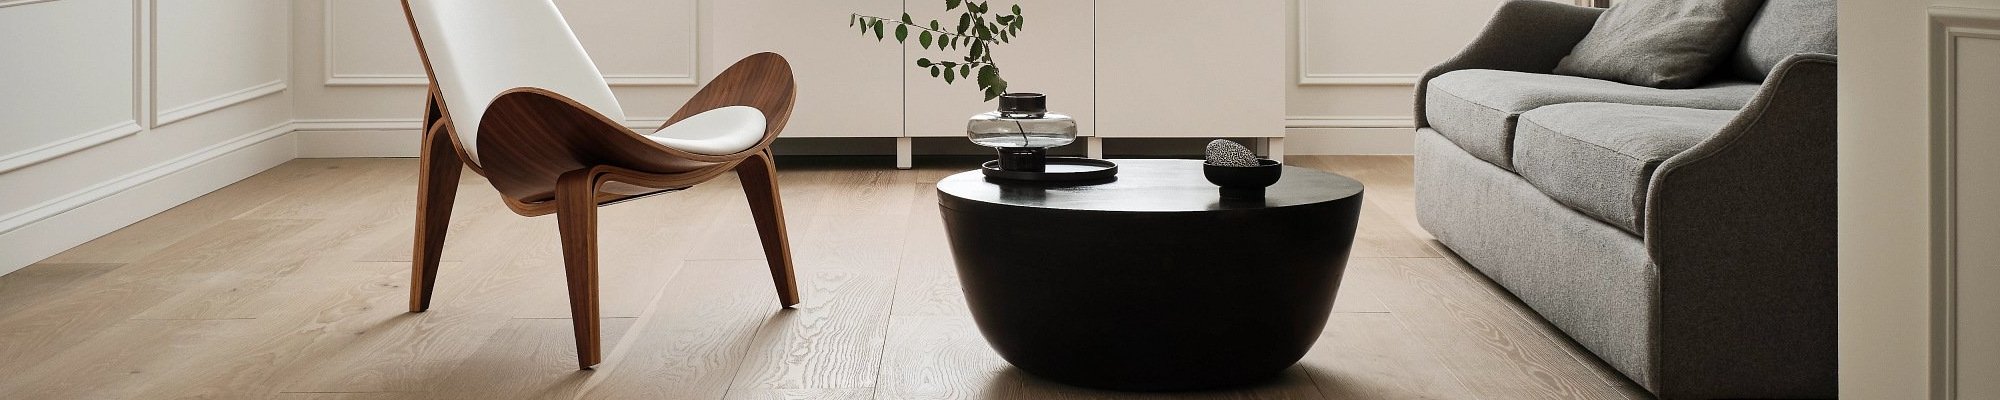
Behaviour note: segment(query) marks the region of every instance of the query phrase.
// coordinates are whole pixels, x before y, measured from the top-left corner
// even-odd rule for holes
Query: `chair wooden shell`
[[[749,106],[763,113],[763,136],[753,146],[726,154],[702,154],[671,147],[625,128],[620,122],[622,111],[550,0],[403,0],[404,10],[431,83],[425,114],[410,309],[419,313],[429,309],[445,236],[462,166],[487,178],[511,210],[523,216],[557,215],[580,365],[587,370],[601,361],[597,284],[596,207],[686,188],[732,171],[738,174],[755,220],[781,304],[788,308],[799,302],[770,145],[787,123],[796,93],[790,65],[779,54],[753,54],[717,75],[663,125],[662,130],[708,111],[735,106]],[[514,51],[488,42],[483,54],[458,48],[442,49],[475,55],[453,54],[451,60],[435,59],[424,35],[433,30],[465,29],[464,25],[425,28],[423,22],[458,17],[448,13],[466,13],[500,20],[476,21],[496,30],[476,33],[508,39],[508,35],[539,34],[556,38],[510,38],[547,46]],[[499,82],[472,82],[450,74],[488,67],[533,71],[549,67],[509,64],[552,62],[569,76],[528,75]],[[449,91],[455,83],[470,87],[513,87],[491,95],[483,110],[475,109],[485,93]],[[513,15],[485,15],[501,7],[524,7]],[[468,109],[452,112],[462,102]]]

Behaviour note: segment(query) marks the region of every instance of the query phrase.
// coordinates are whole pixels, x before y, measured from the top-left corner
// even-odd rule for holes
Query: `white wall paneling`
[[[709,71],[718,72],[741,57],[755,52],[770,51],[784,55],[792,64],[798,85],[798,95],[793,116],[783,134],[787,137],[900,137],[903,133],[903,50],[893,42],[862,38],[858,29],[846,25],[851,12],[895,19],[905,8],[902,0],[801,1],[797,0],[715,0],[708,2],[710,21],[730,21],[712,24],[705,39],[715,55],[707,60]]]
[[[2000,382],[1991,378],[2000,376],[2000,343],[1990,339],[2000,336],[2000,245],[2000,189],[2000,162],[1989,155],[2000,152],[2000,108],[2000,67],[2000,10],[1936,7],[1929,8],[1932,19],[1933,157],[1934,244],[1933,283],[1934,398],[2000,399]]]
[[[151,61],[153,69],[152,92],[155,114],[153,126],[159,127],[286,90],[289,71],[289,37],[272,33],[289,31],[290,21],[289,8],[285,2],[266,0],[208,0],[204,1],[167,1],[154,3],[150,28],[152,38]]]
[[[1484,27],[1496,2],[1492,0],[1442,0],[1417,2],[1386,0],[1294,0],[1297,31],[1296,44],[1298,83],[1302,85],[1414,85],[1423,70],[1455,54]]]
[[[1272,0],[1241,2],[1179,1],[1168,4],[1150,0],[1097,0],[1096,29],[1097,136],[1104,137],[1284,137],[1285,109],[1286,2]]]
[[[700,29],[699,0],[558,0],[570,25],[612,86],[692,86],[697,84],[700,68],[698,41]],[[324,84],[330,86],[423,86],[428,84],[399,2],[395,0],[320,0],[323,18],[320,45]]]
[[[144,71],[137,62],[142,42],[139,33],[140,5],[132,0],[72,0],[64,1],[21,1],[0,3],[0,52],[10,61],[0,63],[0,85],[7,94],[0,97],[0,174],[139,133],[141,128],[139,77]]]
[[[0,157],[0,241],[0,273],[9,272],[296,157],[296,144],[291,138],[292,103],[288,91],[291,11],[289,3],[260,0],[161,1],[157,0],[50,0],[46,1],[0,1],[0,53],[7,57],[0,69]]]

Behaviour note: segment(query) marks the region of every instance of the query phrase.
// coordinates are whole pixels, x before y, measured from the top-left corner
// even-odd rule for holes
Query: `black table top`
[[[1115,181],[1093,185],[1069,186],[990,180],[977,170],[955,174],[937,183],[941,203],[948,207],[958,200],[1008,206],[1065,210],[1129,212],[1187,212],[1287,207],[1335,201],[1358,195],[1363,191],[1363,184],[1348,177],[1307,168],[1286,166],[1280,181],[1266,189],[1265,199],[1260,200],[1224,200],[1219,198],[1218,187],[1205,179],[1201,160],[1118,159],[1119,171]]]

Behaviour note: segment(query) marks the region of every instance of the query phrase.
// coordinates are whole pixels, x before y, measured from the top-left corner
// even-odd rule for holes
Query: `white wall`
[[[1292,49],[1288,66],[1292,80],[1288,94],[1290,150],[1294,154],[1409,154],[1413,145],[1411,117],[1414,85],[1423,71],[1455,54],[1483,28],[1502,0],[1441,0],[1417,1],[1369,0],[1291,0],[1294,7],[1292,22]]]
[[[900,75],[922,73],[906,67],[884,68],[900,62],[897,47],[864,39],[846,28],[841,19],[787,21],[782,28],[759,35],[745,35],[719,23],[764,7],[822,7],[835,16],[851,11],[894,16],[903,2],[893,0],[811,1],[789,0],[569,0],[559,1],[587,47],[611,78],[624,106],[635,114],[635,126],[657,125],[659,116],[644,119],[642,109],[670,109],[694,93],[694,81],[677,77],[713,75],[748,47],[793,52],[839,51],[854,54],[849,63],[800,67],[802,80],[862,82],[868,84],[838,93],[809,94],[852,97],[855,108],[840,110],[803,110],[793,119],[796,126],[839,126],[825,131],[787,130],[788,137],[833,136],[897,136],[899,118],[924,127],[940,123],[923,118],[902,118],[904,113],[931,110],[929,104],[901,104],[896,91],[873,86],[902,85]],[[1459,50],[1482,27],[1501,0],[1445,0],[1418,2],[1379,0],[1253,0],[1284,3],[1290,11],[1283,21],[1264,21],[1289,27],[1286,58],[1287,149],[1290,154],[1408,154],[1412,143],[1409,118],[1415,75]],[[305,157],[410,156],[416,152],[415,127],[424,88],[421,70],[396,0],[292,0],[296,12],[293,25],[301,153]],[[1030,32],[1068,32],[1070,14],[1051,15],[1064,7],[1029,8]],[[917,93],[974,96],[967,87],[931,88],[928,80],[914,79]],[[1174,29],[1206,30],[1227,28],[1194,23]],[[914,9],[933,0],[907,0]],[[1058,100],[1086,99],[1084,95],[1071,95]],[[1065,52],[1056,57],[1089,57]],[[837,114],[866,115],[870,118],[843,117]],[[618,75],[646,78],[619,80]]]
[[[2000,267],[1990,250],[1996,247],[1993,224],[1952,227],[1933,220],[1953,199],[1977,212],[1995,203],[1993,164],[1978,164],[1995,152],[1993,115],[2000,104],[1993,96],[1992,69],[2000,60],[2000,2],[1993,0],[1923,0],[1907,1],[1841,0],[1841,63],[1839,140],[1841,388],[1843,397],[1862,399],[1995,399],[2000,373],[1994,366],[2000,355],[1992,344],[1999,315],[1993,315],[2000,288],[1990,284]],[[1952,22],[1956,27],[1986,32],[1988,37],[1964,38],[1959,49],[1931,48],[1932,18],[1939,6],[1966,7],[1977,17]],[[1952,147],[1933,147],[1934,134],[1977,139]],[[1948,253],[1958,255],[1958,292],[1950,289]],[[1943,80],[1955,65],[1974,68],[1967,79]],[[1956,102],[1958,112],[1933,121],[1933,114]],[[1955,181],[1962,190],[1957,197],[1938,190]],[[1952,164],[1964,169],[1955,180],[1945,173]],[[1959,235],[1958,252],[1945,245],[1953,234]],[[1973,155],[1954,164],[1944,157],[1953,154]],[[1975,221],[1980,215],[1962,215],[1960,221]],[[1957,339],[1948,334],[1953,326],[1961,330]],[[1961,306],[1957,311],[1944,307],[1955,302]]]
[[[288,4],[263,0],[17,0],[0,2],[0,74],[0,262],[0,273],[8,272],[293,158],[297,151],[290,137]]]

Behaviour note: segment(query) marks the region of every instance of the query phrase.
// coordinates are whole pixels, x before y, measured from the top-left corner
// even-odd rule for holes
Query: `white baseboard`
[[[78,191],[11,214],[0,216],[0,275],[11,272],[271,168],[295,158],[298,146],[291,135],[293,125],[287,121]]]
[[[416,130],[313,130],[301,129],[295,133],[299,144],[299,158],[337,158],[418,157],[421,150],[421,138]]]
[[[1288,155],[1408,155],[1414,152],[1414,128],[1396,128],[1298,128],[1288,129],[1286,141],[1286,151]]]

